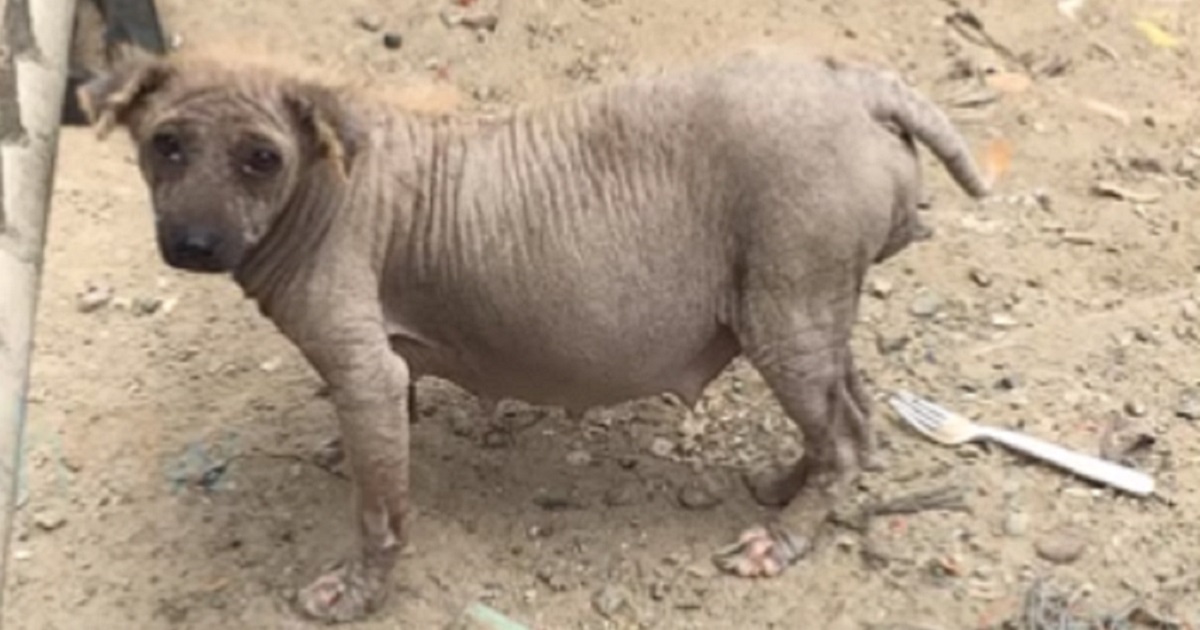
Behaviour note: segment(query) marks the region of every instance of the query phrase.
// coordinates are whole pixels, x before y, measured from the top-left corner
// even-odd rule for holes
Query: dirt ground
[[[797,435],[752,371],[739,364],[713,385],[695,414],[654,399],[591,412],[581,424],[553,410],[510,404],[515,443],[491,440],[474,399],[444,382],[421,381],[422,420],[415,428],[413,535],[388,607],[358,628],[444,628],[478,601],[533,629],[712,628],[914,629],[1016,628],[1030,588],[1044,579],[1063,592],[1077,615],[1114,611],[1133,627],[1194,628],[1200,624],[1200,121],[1196,6],[1183,0],[943,1],[516,0],[471,8],[496,12],[495,32],[442,19],[451,0],[160,1],[164,22],[179,46],[252,41],[320,67],[392,84],[457,88],[467,111],[536,99],[764,40],[888,64],[945,106],[979,153],[1009,145],[1012,160],[995,198],[970,202],[929,159],[927,222],[937,234],[872,272],[855,346],[874,393],[906,387],[978,419],[1023,430],[1084,451],[1118,456],[1156,476],[1161,497],[1135,500],[991,447],[938,447],[902,428],[881,402],[875,416],[889,468],[866,476],[826,544],[779,579],[751,582],[715,574],[709,552],[764,515],[739,481],[742,470],[800,453]],[[27,441],[27,502],[18,514],[4,609],[5,629],[302,628],[283,596],[354,547],[349,484],[308,457],[335,429],[316,377],[227,278],[177,274],[158,260],[146,194],[123,136],[99,143],[87,129],[63,131],[40,314]],[[853,507],[943,487],[962,490],[962,506],[878,517],[856,529]]]

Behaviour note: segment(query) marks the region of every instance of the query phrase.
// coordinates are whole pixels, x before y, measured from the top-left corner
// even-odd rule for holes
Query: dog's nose
[[[187,230],[178,236],[174,249],[180,258],[192,260],[203,260],[212,258],[215,254],[220,243],[220,238],[215,232],[208,230]]]
[[[215,230],[197,227],[181,227],[163,229],[160,225],[159,240],[162,253],[167,263],[173,267],[200,272],[219,272],[229,269],[228,261],[224,259],[228,253],[220,233]]]

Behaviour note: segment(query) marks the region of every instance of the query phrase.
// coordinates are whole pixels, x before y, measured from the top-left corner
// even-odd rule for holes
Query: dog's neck
[[[349,190],[344,182],[334,181],[337,175],[332,169],[318,168],[301,179],[276,221],[233,274],[234,278],[243,289],[247,297],[256,300],[264,313],[269,314],[279,295],[288,293],[288,287],[299,281],[309,268],[309,260],[320,247],[349,195]]]

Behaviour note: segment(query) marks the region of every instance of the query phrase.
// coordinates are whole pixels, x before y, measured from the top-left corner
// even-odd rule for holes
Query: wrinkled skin
[[[332,622],[358,619],[379,607],[405,536],[409,499],[409,386],[423,374],[446,377],[490,402],[510,398],[580,410],[667,391],[692,404],[706,385],[740,352],[757,368],[805,437],[806,455],[792,468],[753,484],[758,500],[783,507],[774,523],[752,528],[714,558],[720,567],[743,576],[775,576],[811,549],[834,500],[871,459],[870,409],[848,346],[864,275],[871,264],[897,253],[921,231],[915,215],[920,186],[915,140],[930,147],[964,189],[979,197],[986,189],[961,138],[934,106],[890,76],[862,68],[752,51],[715,64],[630,81],[489,120],[456,120],[415,115],[376,100],[251,69],[148,59],[130,61],[82,88],[81,96],[100,128],[126,127],[139,148],[141,170],[151,191],[163,258],[173,266],[204,272],[229,272],[328,383],[338,416],[341,447],[355,481],[361,552],[301,590],[297,604],[309,616]]]

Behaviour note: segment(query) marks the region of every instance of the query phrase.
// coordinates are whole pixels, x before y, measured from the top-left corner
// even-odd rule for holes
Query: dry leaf
[[[1151,44],[1163,48],[1173,48],[1179,45],[1179,40],[1175,37],[1150,20],[1142,19],[1134,22],[1134,26],[1144,35]]]
[[[1129,126],[1132,121],[1130,114],[1124,110],[1118,107],[1095,99],[1086,98],[1081,100],[1084,106],[1093,111],[1110,118],[1120,123],[1125,126]]]
[[[1021,93],[1027,90],[1032,84],[1032,80],[1027,75],[1017,72],[998,72],[987,76],[985,80],[989,87],[1003,93],[1014,94]]]
[[[1010,168],[1013,150],[1011,144],[1003,138],[995,138],[988,144],[983,161],[983,167],[986,179],[993,184]]]

